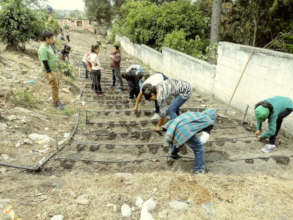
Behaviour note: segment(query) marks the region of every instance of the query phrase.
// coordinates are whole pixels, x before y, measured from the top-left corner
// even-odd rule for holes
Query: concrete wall
[[[124,37],[116,36],[116,40],[120,42],[122,47],[126,52],[142,61],[145,64],[149,66],[156,71],[162,72],[169,76],[173,78],[179,79],[183,79],[191,83],[193,87],[203,92],[209,92],[213,89],[215,76],[216,72],[216,66],[174,50],[167,48],[163,48],[162,53],[159,52],[145,45],[133,44],[128,38]]]
[[[190,56],[175,50],[168,48],[163,48],[163,61],[164,67],[163,69],[165,73],[173,78],[180,79],[190,82],[192,86],[196,89],[206,93],[211,93],[213,90],[216,72],[216,66]]]
[[[285,96],[290,97],[293,101],[293,55],[278,52],[270,50],[262,49],[224,42],[219,43],[218,56],[218,61],[216,74],[215,87],[213,94],[217,97],[225,102],[228,102],[230,98],[250,55],[254,50],[254,54],[248,64],[247,69],[243,77],[239,87],[233,99],[232,105],[243,111],[246,107],[247,104],[250,105],[250,115],[253,115],[253,110],[255,103],[272,96]],[[284,121],[284,128],[293,134],[293,119],[292,114],[288,119]]]
[[[218,50],[218,61],[217,65],[213,65],[169,48],[163,48],[162,53],[156,51],[144,45],[133,44],[128,38],[117,36],[117,40],[120,40],[122,46],[128,53],[137,58],[155,70],[163,72],[173,78],[187,80],[195,89],[217,97],[228,104],[230,98],[251,53],[254,52],[240,85],[233,99],[232,105],[243,112],[248,104],[250,107],[249,115],[253,118],[253,114],[254,105],[258,102],[269,97],[276,96],[285,96],[290,97],[293,101],[293,55],[274,51],[225,42],[220,42]],[[288,133],[293,134],[293,113],[284,122],[284,127]]]

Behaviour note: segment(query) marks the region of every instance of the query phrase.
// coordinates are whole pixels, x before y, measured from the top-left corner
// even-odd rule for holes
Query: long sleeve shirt
[[[163,81],[156,86],[157,90],[157,101],[160,108],[160,116],[164,118],[167,114],[167,107],[168,109],[166,102],[168,98],[172,96],[175,97],[179,95],[180,96],[184,99],[187,99],[191,97],[192,93],[192,89],[190,83],[189,83],[185,81],[172,79],[168,79],[168,80]]]
[[[182,114],[176,118],[168,122],[166,126],[163,126],[168,129],[164,137],[164,146],[167,147],[171,145],[171,144],[175,144],[178,148],[184,144],[193,136],[204,129],[212,125],[214,125],[216,118],[216,109],[208,109],[203,112],[187,112]]]
[[[269,127],[267,131],[261,135],[261,138],[264,139],[268,138],[275,135],[276,131],[276,127],[277,121],[279,114],[283,112],[288,109],[289,109],[293,110],[293,103],[291,99],[286,97],[276,96],[265,100],[265,102],[269,103],[272,107],[268,120]],[[261,121],[257,121],[257,130],[261,130],[262,128],[262,123]],[[260,105],[255,105],[258,106]]]
[[[121,56],[119,51],[116,51],[111,54],[113,57],[111,59],[111,68],[120,68]]]

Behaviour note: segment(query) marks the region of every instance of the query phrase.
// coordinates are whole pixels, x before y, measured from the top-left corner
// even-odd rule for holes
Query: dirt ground
[[[161,146],[163,137],[153,131],[155,122],[151,121],[153,106],[149,103],[144,103],[141,107],[141,113],[137,115],[132,112],[133,102],[128,100],[127,91],[120,94],[109,88],[112,79],[108,55],[112,49],[102,38],[86,33],[72,33],[72,49],[71,62],[75,68],[76,80],[63,77],[61,97],[66,105],[66,110],[62,112],[52,109],[50,97],[50,89],[42,74],[36,55],[37,43],[30,43],[26,54],[5,51],[1,45],[0,62],[0,123],[7,127],[0,127],[0,163],[4,163],[31,166],[36,166],[53,152],[69,135],[76,123],[80,111],[80,121],[78,129],[71,144],[67,146],[45,165],[40,172],[31,172],[0,166],[0,213],[11,204],[18,216],[25,220],[46,220],[56,215],[63,215],[64,219],[77,220],[101,220],[140,219],[141,208],[136,205],[136,198],[140,197],[145,201],[152,198],[156,201],[156,206],[152,212],[153,219],[189,220],[202,219],[236,220],[240,219],[289,220],[293,219],[293,159],[292,137],[280,134],[278,150],[270,154],[263,154],[260,150],[264,144],[255,141],[253,123],[241,124],[242,114],[233,109],[228,114],[224,114],[225,105],[212,97],[194,91],[192,97],[183,108],[202,108],[211,107],[219,109],[219,116],[210,140],[205,146],[208,174],[196,175],[192,173],[194,164],[192,151],[186,147],[180,150],[184,158],[177,161],[167,160],[165,151]],[[103,42],[100,59],[104,69],[102,75],[105,97],[101,98],[94,95],[89,86],[90,81],[83,78],[82,57],[97,39]],[[31,141],[29,136],[34,133],[45,135],[51,138],[46,144]],[[140,63],[123,52],[122,72],[131,64]],[[189,206],[184,210],[177,211],[168,204],[173,201],[182,201]],[[130,217],[121,217],[121,207],[125,204],[131,207],[132,213]],[[86,201],[82,204],[77,201],[80,195],[85,195]]]

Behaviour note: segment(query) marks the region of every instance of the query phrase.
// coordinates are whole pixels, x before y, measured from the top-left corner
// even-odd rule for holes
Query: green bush
[[[58,67],[60,71],[61,72],[67,77],[69,77],[73,79],[75,79],[74,75],[73,74],[73,68],[68,62],[64,62],[64,61],[59,59],[58,62]]]
[[[0,38],[6,45],[7,43],[7,48],[19,48],[20,44],[22,46],[30,40],[35,40],[37,41],[41,39],[42,33],[46,30],[50,30],[56,33],[59,27],[57,21],[53,19],[49,19],[48,15],[43,11],[34,11],[29,8],[24,4],[22,0],[11,0],[1,4],[2,8],[0,11]]]
[[[182,29],[178,31],[174,31],[171,33],[166,35],[163,45],[170,48],[183,52],[190,55],[201,59],[205,59],[204,53],[205,49],[207,46],[207,42],[201,40],[199,36],[197,35],[195,39],[196,40],[191,39],[187,41],[187,35],[184,31],[183,29]]]
[[[120,21],[122,24],[122,30],[126,36],[128,36],[132,42],[148,45],[158,50],[160,50],[165,40],[166,35],[170,34],[175,31],[183,30],[185,34],[185,38],[187,41],[194,39],[198,36],[203,39],[207,37],[209,31],[206,26],[205,21],[202,17],[198,7],[196,4],[192,4],[187,0],[178,0],[180,1],[166,2],[161,5],[157,5],[148,1],[138,1],[140,2],[130,1],[126,2],[121,8],[121,17]]]
[[[15,95],[10,98],[11,100],[14,104],[28,108],[36,108],[37,103],[36,99],[31,92],[23,89],[21,89],[16,91]]]
[[[0,39],[9,47],[18,48],[19,44],[23,44],[28,41],[32,39],[34,40],[38,40],[42,32],[41,27],[39,20],[34,12],[23,4],[22,0],[13,0],[2,4],[2,8],[0,12]]]

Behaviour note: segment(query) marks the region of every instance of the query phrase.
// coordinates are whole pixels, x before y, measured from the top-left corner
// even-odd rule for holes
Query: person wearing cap
[[[273,151],[276,147],[275,142],[276,142],[276,138],[281,127],[284,118],[288,116],[293,110],[293,103],[291,99],[287,97],[275,96],[276,97],[269,98],[256,104],[255,109],[255,117],[257,121],[256,133],[255,133],[259,141],[265,140],[265,139],[269,138],[269,144],[266,144],[262,149],[263,152],[268,153]],[[267,118],[269,127],[267,131],[261,134],[262,128],[262,124]]]
[[[172,145],[172,149],[170,157],[176,160],[182,157],[178,154],[180,147],[186,144],[193,150],[195,158],[195,162],[194,169],[195,174],[204,173],[206,172],[205,162],[204,155],[204,144],[209,140],[210,133],[213,128],[216,118],[216,109],[208,109],[202,112],[187,112],[180,115],[174,119],[165,124],[163,127],[164,130],[167,130],[164,139],[164,147],[168,148]],[[198,139],[197,134],[201,132],[201,136]]]
[[[137,97],[140,91],[139,84],[140,81],[142,77],[144,77],[143,71],[143,67],[139,65],[135,64],[132,65],[126,69],[126,73],[124,74],[122,74],[122,78],[124,78],[127,80],[129,88],[129,99],[134,99],[134,97]]]

